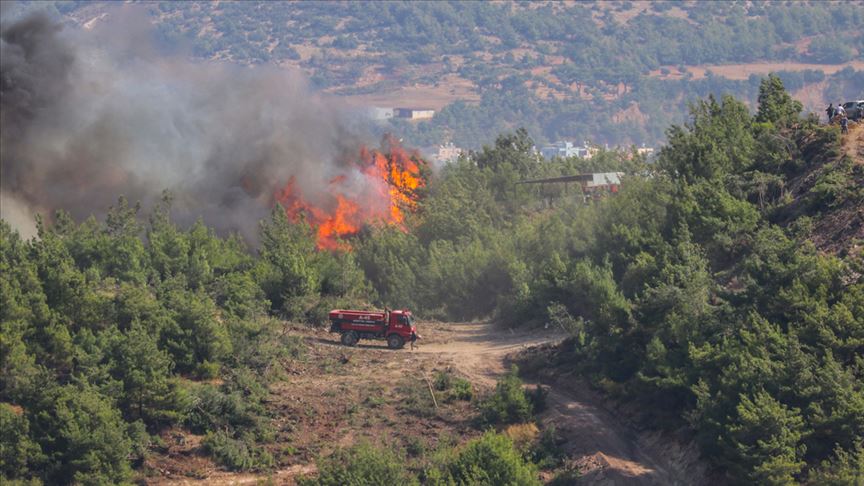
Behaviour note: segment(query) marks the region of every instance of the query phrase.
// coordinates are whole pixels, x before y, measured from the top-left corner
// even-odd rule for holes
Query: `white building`
[[[567,158],[570,157],[577,157],[589,159],[598,152],[598,148],[590,146],[586,141],[581,147],[575,146],[572,142],[564,141],[559,141],[541,148],[540,152],[543,157],[547,159],[551,159],[555,157]]]
[[[434,118],[435,110],[427,108],[412,108],[398,107],[393,109],[394,116],[398,118],[404,118],[413,120],[428,119]]]
[[[394,114],[393,108],[376,107],[369,107],[367,110],[367,114],[369,118],[375,121],[385,121],[389,119],[393,118]]]
[[[462,148],[455,146],[451,141],[450,143],[425,148],[422,152],[426,155],[427,160],[437,167],[443,166],[445,164],[456,160],[465,152]]]

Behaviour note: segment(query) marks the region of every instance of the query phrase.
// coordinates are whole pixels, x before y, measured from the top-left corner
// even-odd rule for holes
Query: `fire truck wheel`
[[[352,331],[348,331],[341,335],[341,344],[348,346],[355,346],[359,340],[359,337],[356,332]]]
[[[391,334],[387,339],[389,349],[401,349],[404,345],[404,340],[400,335],[396,334]]]

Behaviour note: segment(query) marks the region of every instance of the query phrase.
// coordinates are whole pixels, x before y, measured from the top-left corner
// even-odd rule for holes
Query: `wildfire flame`
[[[415,152],[408,152],[392,137],[386,136],[383,145],[388,152],[361,147],[358,156],[351,165],[368,183],[370,191],[363,199],[372,196],[373,201],[363,200],[356,196],[352,198],[347,190],[345,174],[335,177],[329,183],[328,200],[320,205],[313,204],[303,198],[302,191],[297,187],[295,177],[291,177],[285,186],[275,194],[275,198],[285,209],[286,213],[291,220],[296,221],[303,216],[316,232],[317,248],[331,250],[346,250],[351,248],[343,239],[359,232],[365,224],[376,222],[402,226],[406,211],[416,210],[418,194],[416,190],[426,185],[419,166],[424,163]]]

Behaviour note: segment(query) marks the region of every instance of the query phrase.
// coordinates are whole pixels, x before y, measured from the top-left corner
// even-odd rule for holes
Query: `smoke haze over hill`
[[[358,146],[361,130],[347,124],[345,117],[331,104],[314,94],[300,75],[278,68],[246,68],[220,63],[193,63],[178,55],[164,55],[153,41],[147,20],[135,10],[118,9],[109,26],[100,24],[94,30],[66,31],[42,13],[3,24],[0,58],[0,118],[3,128],[0,137],[0,166],[2,170],[2,216],[25,234],[32,234],[34,213],[66,209],[77,219],[104,211],[121,195],[147,205],[167,189],[175,194],[174,215],[183,224],[201,216],[209,225],[253,237],[258,219],[267,212],[273,201],[273,191],[293,175],[311,199],[335,176],[347,174],[358,192],[364,191],[362,177],[353,177],[344,162]]]

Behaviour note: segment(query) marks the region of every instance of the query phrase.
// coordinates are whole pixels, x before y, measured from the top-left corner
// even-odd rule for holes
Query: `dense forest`
[[[864,468],[864,257],[859,242],[847,241],[834,253],[820,252],[810,241],[820,218],[864,205],[864,164],[842,148],[840,130],[804,116],[777,76],[761,80],[755,116],[735,97],[709,97],[691,106],[689,122],[668,129],[668,142],[653,165],[628,152],[602,152],[592,159],[537,160],[525,130],[499,136],[495,144],[446,166],[429,180],[428,192],[403,227],[371,225],[350,241],[353,251],[317,251],[313,231],[303,220],[291,221],[279,205],[260,226],[260,247],[251,248],[237,236],[220,237],[200,222],[184,230],[171,222],[171,193],[146,216],[121,197],[104,220],[75,221],[60,209],[49,224],[40,219],[38,237],[25,241],[6,222],[0,222],[0,442],[0,476],[9,481],[90,484],[127,482],[146,456],[160,450],[159,432],[173,426],[205,435],[203,447],[227,468],[267,470],[275,461],[263,446],[274,439],[266,396],[283,363],[303,356],[305,343],[284,328],[284,320],[319,325],[332,307],[376,304],[412,308],[422,317],[450,320],[490,317],[503,327],[553,323],[572,335],[545,364],[577,371],[611,398],[640,404],[641,421],[654,429],[685,430],[719,474],[738,484],[855,484]],[[446,453],[420,476],[404,469],[398,459],[368,444],[322,462],[317,484],[344,484],[345,477],[385,477],[405,483],[473,484],[482,477],[536,477],[530,454],[520,455],[505,438],[490,432],[455,453]],[[591,170],[626,172],[624,191],[599,203],[584,205],[578,189],[514,184],[519,180]],[[529,418],[532,406],[511,374],[482,406],[486,426],[508,420],[507,413]],[[794,183],[805,173],[808,184]]]
[[[820,94],[814,103],[860,98],[864,75],[860,67],[848,66],[836,72],[827,68],[861,60],[864,49],[864,6],[859,2],[717,2],[669,1],[641,3],[627,1],[562,3],[558,2],[343,2],[187,2],[148,3],[148,13],[166,50],[177,47],[200,59],[299,67],[309,75],[314,85],[336,95],[385,94],[403,87],[422,85],[446,94],[455,79],[470,85],[474,96],[470,99],[453,99],[434,119],[417,124],[394,120],[379,129],[394,132],[416,147],[452,141],[461,147],[475,149],[494,140],[496,134],[523,126],[537,143],[564,139],[614,145],[662,143],[668,125],[682,122],[688,102],[715,93],[729,93],[755,107],[760,76],[730,79],[710,69],[724,64],[777,63],[775,70],[790,90],[816,89]],[[55,14],[83,25],[106,12],[106,4],[56,1]]]

